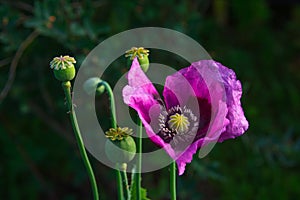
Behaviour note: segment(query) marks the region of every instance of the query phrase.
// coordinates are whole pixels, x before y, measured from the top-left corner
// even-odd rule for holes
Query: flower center
[[[170,121],[169,119],[168,124],[171,129],[175,130],[180,133],[185,133],[188,129],[190,125],[189,119],[184,115],[182,114],[177,113],[175,114],[170,116]]]
[[[198,128],[198,124],[197,118],[192,112],[192,111],[184,106],[182,109],[180,106],[177,106],[173,107],[167,111],[166,110],[162,111],[159,117],[159,126],[160,128],[158,134],[164,141],[164,142],[169,143],[173,140],[175,136],[179,136],[183,138],[182,139],[190,137],[190,136],[193,137]]]

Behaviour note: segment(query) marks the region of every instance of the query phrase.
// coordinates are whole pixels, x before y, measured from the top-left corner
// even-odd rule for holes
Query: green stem
[[[118,196],[118,200],[124,200],[124,194],[123,196],[124,192],[123,191],[122,178],[120,170],[116,170],[117,178],[117,186]]]
[[[127,200],[129,197],[130,191],[129,193],[129,188],[126,170],[127,167],[125,162],[122,165],[122,170],[117,170],[117,174],[118,174],[117,178],[118,184],[118,196],[119,200],[122,199],[120,200],[124,199],[124,193]],[[105,88],[108,93],[110,100],[110,104],[112,120],[112,126],[113,128],[117,128],[116,110],[115,103],[114,95],[112,90],[110,86],[106,81],[102,81],[101,84],[104,85]],[[123,184],[125,188],[125,190],[124,191]],[[119,166],[116,167],[119,168]]]
[[[113,128],[117,128],[116,110],[114,96],[113,92],[110,86],[106,81],[102,81],[101,84],[103,84],[105,86],[106,90],[108,93],[110,100],[111,113],[112,117],[112,126]]]
[[[170,166],[170,186],[171,196],[171,200],[176,200],[176,163],[175,161],[171,163]]]
[[[125,199],[129,199],[130,193],[128,182],[127,173],[126,174],[127,164],[125,163],[124,162],[121,166],[121,174],[123,182],[124,192]]]
[[[136,177],[136,182],[135,180],[136,186],[136,199],[139,200],[141,199],[141,175],[142,157],[142,135],[143,129],[141,120],[139,118],[138,125],[138,129],[137,134],[138,132],[137,139],[137,157],[138,155],[137,162],[137,173],[135,177]]]
[[[68,82],[63,82],[62,85],[65,95],[68,109],[70,113],[70,117],[72,125],[75,135],[83,161],[88,173],[89,178],[90,180],[94,198],[94,200],[99,200],[98,190],[96,180],[90,163],[86,152],[82,138],[80,132],[78,125],[77,120],[72,101],[71,94],[71,85],[70,81],[66,81]]]

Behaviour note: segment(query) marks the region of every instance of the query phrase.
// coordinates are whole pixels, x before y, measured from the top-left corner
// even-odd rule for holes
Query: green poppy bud
[[[54,75],[56,78],[57,79],[63,82],[69,81],[73,79],[75,76],[76,72],[74,64],[76,61],[73,57],[67,56],[61,56],[59,57],[55,57],[50,63],[50,68],[54,70]]]
[[[126,128],[128,127],[122,128],[119,127],[115,129],[114,128],[108,129],[110,130],[106,132],[106,137],[109,138],[106,142],[105,147],[105,152],[109,160],[113,162],[114,163],[119,163],[119,164],[123,163],[127,163],[131,161],[134,157],[136,152],[136,145],[134,139],[130,136],[132,133],[132,129]]]
[[[148,56],[143,56],[143,58],[139,58],[138,56],[138,60],[141,67],[144,72],[147,72],[149,68],[149,60]]]
[[[88,95],[92,95],[96,92],[97,95],[101,95],[105,91],[105,87],[106,86],[102,85],[102,80],[100,78],[96,77],[91,77],[93,78],[90,78],[86,81],[84,82],[83,87],[86,92]]]
[[[146,72],[148,71],[149,65],[149,57],[148,59],[149,54],[149,50],[145,49],[142,47],[136,48],[138,47],[132,47],[130,50],[126,51],[125,57],[128,57],[127,64],[130,67],[135,57],[137,57],[140,65],[143,71]]]

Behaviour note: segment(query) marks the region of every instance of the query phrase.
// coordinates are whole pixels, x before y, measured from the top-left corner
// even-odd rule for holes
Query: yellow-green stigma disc
[[[176,130],[177,133],[182,134],[188,131],[190,124],[190,123],[187,117],[182,114],[177,113],[175,114],[170,116],[170,120],[168,122],[169,127],[174,130]]]

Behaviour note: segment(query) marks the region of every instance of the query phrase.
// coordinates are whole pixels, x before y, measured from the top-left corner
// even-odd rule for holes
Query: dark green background
[[[115,34],[128,29],[146,26],[166,27],[185,33],[200,43],[211,55],[214,59],[235,70],[243,85],[243,96],[242,101],[246,116],[250,124],[249,130],[241,137],[218,144],[208,156],[201,160],[196,157],[188,167],[184,175],[178,179],[178,199],[198,200],[203,199],[298,199],[300,195],[300,139],[299,135],[300,127],[299,115],[300,111],[300,6],[297,1],[287,0],[266,1],[260,0],[215,0],[181,1],[170,0],[160,1],[141,0],[137,2],[129,0],[117,1],[75,1],[49,0],[45,1],[1,1],[0,8],[1,25],[0,42],[0,89],[4,88],[10,74],[16,76],[7,96],[2,96],[0,106],[0,199],[92,199],[88,178],[76,145],[64,104],[64,97],[59,83],[53,76],[49,66],[50,60],[55,56],[68,54],[76,58],[79,66],[84,58],[98,43]],[[148,190],[148,196],[152,199],[168,199],[168,168],[143,175],[143,184]],[[112,170],[106,167],[91,157],[99,185],[102,199],[116,199],[115,175]],[[128,70],[121,57],[112,65],[103,78],[112,84]],[[182,63],[174,54],[166,59],[165,52],[152,52],[150,59],[178,67]],[[108,113],[106,95],[98,99],[99,115],[102,123],[108,127]],[[12,70],[16,61],[16,71]]]

